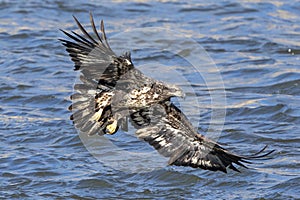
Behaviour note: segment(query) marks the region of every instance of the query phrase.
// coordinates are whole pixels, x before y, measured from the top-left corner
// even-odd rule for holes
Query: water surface
[[[180,199],[300,199],[300,161],[300,139],[299,135],[300,113],[300,53],[300,3],[296,1],[224,1],[213,3],[197,1],[186,3],[179,1],[138,1],[130,3],[119,1],[107,2],[90,0],[85,3],[78,1],[0,1],[0,75],[0,112],[0,153],[0,199],[111,199],[115,198]],[[242,173],[230,172],[226,174],[181,167],[164,167],[140,173],[117,169],[99,161],[89,153],[81,141],[76,130],[69,120],[69,96],[77,76],[65,50],[57,39],[65,36],[58,29],[76,30],[72,15],[76,16],[84,25],[89,23],[88,11],[92,11],[96,20],[105,19],[107,35],[111,37],[126,30],[130,31],[129,38],[121,38],[124,43],[119,45],[117,38],[111,45],[119,52],[123,50],[134,50],[131,55],[137,67],[154,61],[175,68],[193,83],[193,91],[197,96],[199,104],[186,108],[192,110],[199,110],[199,114],[189,116],[196,121],[200,118],[199,129],[204,133],[208,130],[212,107],[208,90],[202,78],[189,73],[186,62],[167,52],[157,51],[151,40],[141,34],[131,31],[138,28],[161,27],[182,33],[189,39],[196,41],[206,50],[218,68],[224,83],[226,94],[226,115],[225,122],[219,142],[227,144],[227,148],[242,154],[253,153],[266,144],[275,151],[274,158],[263,163],[251,165],[251,169],[240,169]],[[131,152],[152,151],[146,144],[124,133],[119,133],[111,137],[117,145]],[[181,41],[179,48],[187,52],[194,53],[188,42]],[[143,44],[152,44],[152,48],[143,48]],[[100,154],[109,153],[109,149],[105,149]],[[138,160],[132,163],[132,167],[136,167]],[[126,46],[128,41],[136,46]],[[161,74],[154,71],[153,77]],[[161,43],[168,42],[162,38]]]

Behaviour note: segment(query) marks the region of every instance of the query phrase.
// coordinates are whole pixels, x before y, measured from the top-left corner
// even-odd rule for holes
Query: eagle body
[[[246,156],[237,155],[225,149],[215,142],[198,133],[191,123],[182,111],[172,103],[171,97],[180,97],[184,96],[183,92],[176,86],[161,82],[146,76],[142,72],[135,68],[132,62],[130,52],[127,52],[118,57],[112,50],[108,44],[104,28],[104,24],[101,20],[100,30],[100,34],[97,30],[92,15],[90,15],[90,21],[94,36],[92,37],[83,27],[75,17],[74,18],[83,35],[73,32],[61,31],[72,40],[60,39],[65,47],[71,58],[74,63],[75,70],[80,71],[80,82],[74,85],[75,93],[71,96],[72,104],[69,109],[72,111],[71,119],[74,123],[75,127],[85,134],[92,135],[97,134],[99,135],[116,133],[120,126],[123,130],[127,129],[128,117],[130,122],[136,129],[136,136],[142,140],[146,141],[152,146],[162,155],[169,158],[168,165],[187,166],[215,171],[227,172],[227,167],[235,171],[239,171],[233,164],[246,167],[243,163],[250,163],[249,160],[261,159],[273,152],[262,153],[267,148],[265,147],[254,155]]]

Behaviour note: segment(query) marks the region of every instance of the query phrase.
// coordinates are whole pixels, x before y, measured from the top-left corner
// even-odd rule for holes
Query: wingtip
[[[246,159],[268,159],[264,157],[266,157],[273,153],[274,151],[275,153],[275,149],[269,151],[265,153],[262,153],[267,149],[268,145],[265,145],[262,149],[255,153],[251,155],[246,157]]]
[[[66,35],[68,34],[65,30],[61,29],[59,29],[60,31]]]
[[[68,108],[69,111],[72,111],[73,107],[73,104],[71,104]]]
[[[80,30],[81,28],[82,30],[82,27],[78,19],[73,15],[72,16],[76,23]]]
[[[78,21],[76,17],[74,16],[76,15],[72,15],[73,19],[76,21]]]
[[[100,28],[103,35],[105,38],[105,30],[103,18],[100,22]]]
[[[89,11],[90,20],[93,21],[94,21],[93,15],[91,11]]]

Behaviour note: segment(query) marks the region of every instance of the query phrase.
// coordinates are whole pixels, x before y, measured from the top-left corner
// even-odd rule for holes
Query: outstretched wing
[[[66,50],[71,58],[75,65],[75,70],[80,70],[85,76],[89,76],[89,79],[93,79],[99,81],[99,84],[104,85],[109,87],[113,87],[116,82],[121,76],[125,74],[134,67],[131,61],[130,52],[126,52],[123,56],[117,56],[111,49],[108,43],[104,28],[104,24],[101,20],[101,35],[97,32],[93,18],[90,13],[90,19],[92,28],[95,36],[93,37],[85,30],[78,20],[74,17],[75,22],[76,22],[83,35],[81,35],[73,31],[69,33],[63,30],[61,30],[64,34],[68,36],[71,40],[59,39],[65,47],[66,45]]]
[[[168,100],[156,106],[155,116],[151,114],[154,112],[148,109],[140,110],[131,114],[131,118],[136,127],[140,127],[136,132],[136,134],[139,138],[145,140],[157,150],[162,155],[170,158],[169,163],[170,165],[187,166],[215,171],[218,170],[227,173],[227,167],[235,171],[239,171],[234,165],[234,164],[247,168],[243,163],[250,163],[249,160],[262,158],[273,152],[273,151],[264,154],[260,154],[265,150],[265,148],[253,155],[249,156],[243,156],[237,155],[228,151],[215,142],[208,139],[196,132],[196,131],[183,113],[173,104]],[[152,120],[153,118],[153,122],[149,122]]]
[[[83,27],[78,20],[74,16],[74,19],[82,33],[82,35],[72,31],[69,33],[63,30],[60,30],[72,40],[59,39],[65,47],[75,65],[75,70],[79,70],[81,73],[79,82],[74,85],[75,93],[71,96],[72,104],[69,108],[73,113],[71,117],[76,127],[82,131],[90,135],[97,134],[104,134],[107,125],[113,122],[112,116],[111,105],[112,98],[115,94],[114,89],[118,80],[119,80],[122,75],[135,68],[134,67],[131,61],[130,53],[125,53],[124,55],[117,57],[108,44],[104,28],[104,23],[101,21],[100,35],[97,31],[92,15],[90,14],[91,25],[94,35],[90,35]]]

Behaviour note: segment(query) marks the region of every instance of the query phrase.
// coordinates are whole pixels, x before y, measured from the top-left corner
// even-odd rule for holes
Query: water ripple
[[[0,1],[0,8],[0,66],[0,113],[0,173],[1,177],[0,192],[1,199],[155,199],[296,199],[300,197],[299,178],[299,146],[300,142],[299,133],[300,116],[299,97],[300,92],[299,59],[300,2],[283,1],[225,1],[219,2],[145,1],[127,2],[122,0],[108,1],[64,1],[42,2],[31,0],[27,1]],[[191,116],[193,122],[200,119],[200,131],[204,133],[209,127],[212,108],[217,106],[211,104],[210,93],[203,79],[189,70],[189,63],[177,56],[157,48],[160,43],[177,44],[177,48],[187,55],[197,53],[189,41],[176,41],[171,35],[164,39],[158,33],[150,37],[134,31],[125,38],[110,38],[116,33],[142,27],[164,27],[183,34],[189,39],[193,39],[204,47],[216,64],[222,77],[226,92],[226,117],[223,132],[219,142],[235,152],[247,155],[253,153],[267,144],[276,151],[271,160],[251,164],[248,169],[240,169],[242,173],[217,173],[201,170],[168,166],[146,173],[136,173],[119,171],[101,163],[86,150],[70,120],[67,108],[70,103],[69,99],[76,76],[72,64],[60,43],[57,39],[63,37],[59,29],[75,30],[75,25],[71,18],[73,14],[85,24],[89,24],[88,11],[93,11],[98,26],[100,19],[104,19],[112,47],[119,51],[134,49],[132,53],[134,63],[138,66],[155,62],[170,67],[161,73],[154,66],[150,75],[160,77],[175,69],[191,82],[190,86],[193,90],[187,92],[189,97],[196,93],[199,107],[190,102],[186,109],[191,112],[197,108],[200,112]],[[111,137],[118,146],[133,152],[150,151],[152,149],[131,135],[118,134]],[[112,154],[111,149],[100,146],[104,154]],[[135,160],[130,167],[137,168],[140,160]],[[179,82],[172,76],[166,76],[168,81]],[[178,84],[184,88],[189,88],[186,84]],[[214,92],[219,92],[221,88],[213,88]]]

